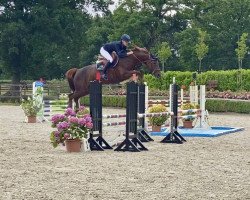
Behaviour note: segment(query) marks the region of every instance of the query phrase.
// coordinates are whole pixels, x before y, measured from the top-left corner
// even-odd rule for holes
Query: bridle
[[[151,64],[150,68],[152,69],[152,62],[158,59],[156,58],[152,58],[152,57],[149,53],[149,57],[145,60],[143,60],[143,61],[138,58],[135,54],[131,54],[142,64],[146,64],[148,60],[149,62],[150,60],[150,66]],[[159,71],[161,70],[156,68],[150,73],[154,74]]]

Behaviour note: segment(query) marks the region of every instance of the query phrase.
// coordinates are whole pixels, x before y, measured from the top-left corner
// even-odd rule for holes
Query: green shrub
[[[200,85],[208,85],[209,81],[213,80],[217,80],[218,82],[218,87],[216,88],[220,91],[227,91],[225,90],[237,91],[241,89],[243,90],[250,91],[250,70],[243,70],[241,71],[242,75],[242,86],[238,85],[237,82],[237,78],[239,74],[239,70],[229,70],[227,71],[208,71],[197,75],[197,84]],[[160,79],[158,79],[149,74],[144,76],[145,81],[148,85],[150,89],[154,89],[167,90],[169,89],[169,85],[173,82],[173,77],[177,78],[176,79],[176,82],[179,86],[184,85],[188,87],[193,80],[192,77],[193,72],[191,72],[170,71],[163,73]]]
[[[200,106],[198,105],[197,105],[190,103],[185,103],[181,106],[181,110],[190,110],[187,112],[185,113],[180,114],[184,116],[185,116],[189,115],[187,118],[184,118],[181,120],[186,121],[192,121],[196,118],[192,116],[191,115],[195,115],[195,112],[190,111],[191,110],[196,109]]]
[[[152,125],[159,126],[163,125],[165,121],[169,118],[169,115],[165,115],[161,116],[157,116],[149,117],[149,120]],[[167,108],[164,105],[158,104],[156,105],[155,105],[149,108],[149,113],[156,113],[167,112]]]
[[[206,109],[211,112],[230,112],[241,113],[245,113],[249,114],[250,112],[250,101],[233,100],[229,100],[221,99],[222,100],[217,99],[215,100],[211,99],[207,99],[206,102]],[[124,96],[103,96],[103,107],[116,107],[125,108],[126,106],[126,97]],[[83,98],[81,98],[81,104],[89,106],[89,97],[87,96]]]
[[[228,100],[223,100],[225,99],[219,100],[215,100],[210,99],[206,100],[206,109],[211,112],[228,112],[243,113],[250,114],[250,101],[246,101]]]

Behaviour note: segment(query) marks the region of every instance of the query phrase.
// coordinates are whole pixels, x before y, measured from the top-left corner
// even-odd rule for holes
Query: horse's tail
[[[73,80],[77,70],[77,68],[73,68],[69,70],[68,70],[65,75],[68,81],[70,89],[73,91],[75,91],[75,88]]]

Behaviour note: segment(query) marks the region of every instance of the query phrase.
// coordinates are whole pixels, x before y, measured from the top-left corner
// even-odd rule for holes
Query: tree
[[[246,32],[250,32],[250,0],[220,0],[222,1],[210,0],[203,1],[197,0],[183,0],[184,4],[183,9],[183,15],[189,22],[188,29],[195,29],[199,28],[208,33],[210,39],[206,43],[209,47],[209,53],[206,57],[202,62],[204,64],[209,67],[206,69],[228,69],[237,68],[236,63],[237,59],[235,55],[236,42],[240,33]],[[249,55],[246,59],[247,67],[250,63]],[[191,65],[195,65],[196,61],[192,61]],[[189,47],[185,47],[186,49]]]
[[[165,68],[165,64],[168,59],[172,54],[171,50],[169,46],[168,42],[162,42],[159,48],[158,53],[160,60],[162,63],[163,67],[162,66],[162,71],[166,70],[164,68]]]
[[[110,1],[104,1],[94,0],[90,1],[80,0],[46,0],[42,1],[22,0],[8,1],[0,1],[0,66],[4,72],[9,74],[12,79],[12,83],[19,83],[21,79],[36,79],[40,76],[45,76],[48,78],[59,78],[63,76],[67,69],[73,66],[79,66],[82,61],[82,55],[86,48],[86,32],[91,24],[91,18],[85,7],[86,4],[92,4],[95,9],[105,12]]]
[[[240,38],[238,42],[237,40],[238,48],[235,49],[237,57],[238,57],[238,65],[239,69],[242,69],[242,61],[247,53],[248,49],[247,45],[246,44],[247,39],[248,35],[248,33],[243,33]]]
[[[237,78],[237,82],[241,89],[242,89],[242,62],[248,50],[248,48],[246,44],[247,39],[248,35],[248,33],[243,33],[240,38],[238,42],[237,41],[238,46],[239,47],[235,49],[238,59],[238,66],[239,72]]]
[[[198,29],[199,36],[198,38],[198,42],[195,47],[195,51],[199,61],[199,68],[198,72],[201,73],[201,64],[203,59],[208,52],[208,47],[205,43],[205,38],[206,40],[207,35],[206,31],[202,31],[201,29]]]
[[[193,28],[187,28],[187,29],[179,33],[176,33],[175,36],[175,40],[178,45],[176,45],[177,54],[179,59],[179,62],[181,66],[181,69],[184,70],[196,71],[196,69],[195,65],[197,61],[196,59],[195,50],[195,46],[197,43],[198,33],[197,29]]]

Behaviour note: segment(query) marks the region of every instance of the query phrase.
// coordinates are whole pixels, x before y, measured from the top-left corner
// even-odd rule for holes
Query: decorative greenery
[[[181,120],[186,121],[193,121],[195,118],[196,117],[190,116],[193,115],[196,113],[192,111],[192,109],[196,109],[200,106],[189,103],[185,103],[181,106],[181,110],[190,110],[187,112],[182,114],[182,116],[183,116],[191,115],[185,118],[184,120],[184,118]]]
[[[149,120],[152,125],[159,126],[163,125],[165,121],[169,118],[169,115],[164,115],[160,116],[157,116],[149,117]],[[167,112],[167,108],[164,105],[158,104],[156,105],[155,105],[149,108],[149,113],[156,113]]]
[[[24,111],[25,115],[28,116],[36,116],[38,112],[39,112],[42,107],[42,106],[41,102],[37,101],[37,100],[30,97],[26,98],[28,99],[22,99],[21,101],[21,105],[20,105]]]
[[[81,106],[77,114],[73,109],[69,108],[66,109],[64,114],[57,114],[53,116],[52,117],[52,127],[57,129],[56,131],[52,131],[50,135],[50,139],[53,146],[53,147],[57,147],[60,143],[64,144],[64,141],[68,139],[78,139],[87,138],[87,135],[89,131],[93,126],[92,122],[92,118],[90,117],[89,112],[84,106]]]
[[[24,111],[24,112],[26,116],[36,116],[39,111],[41,110],[43,101],[42,100],[43,89],[41,87],[37,87],[35,94],[34,93],[33,97],[29,97],[26,99],[21,99],[21,105],[20,105]]]

